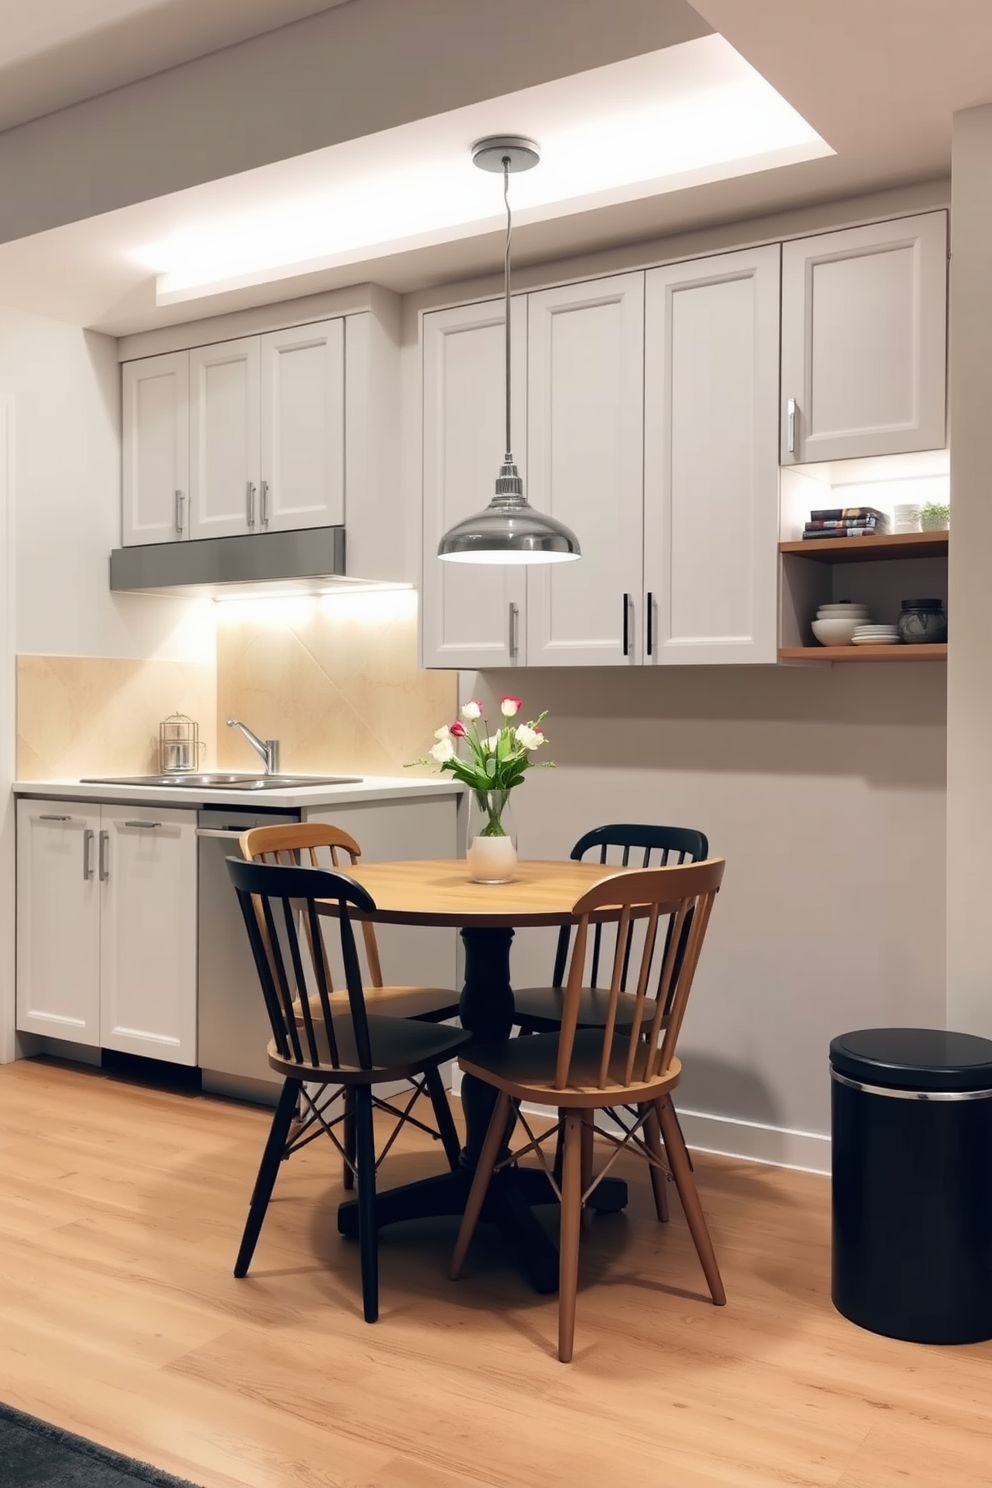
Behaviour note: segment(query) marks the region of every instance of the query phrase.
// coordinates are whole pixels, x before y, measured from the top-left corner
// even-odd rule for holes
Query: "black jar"
[[[907,644],[935,644],[947,642],[947,620],[942,601],[938,598],[913,598],[902,600],[901,611],[897,621],[897,630],[902,641]]]

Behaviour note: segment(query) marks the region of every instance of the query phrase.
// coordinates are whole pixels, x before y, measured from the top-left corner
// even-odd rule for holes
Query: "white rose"
[[[444,725],[435,731],[434,736],[435,740],[442,741],[450,737],[450,728],[448,725]]]
[[[452,759],[455,755],[455,748],[450,738],[443,738],[430,749],[429,754],[437,763],[442,764]]]
[[[482,715],[482,706],[477,700],[470,700],[461,706],[461,716],[467,721],[477,721]]]
[[[515,729],[515,737],[518,744],[528,751],[536,750],[545,742],[543,734],[540,729],[535,729],[523,723]]]

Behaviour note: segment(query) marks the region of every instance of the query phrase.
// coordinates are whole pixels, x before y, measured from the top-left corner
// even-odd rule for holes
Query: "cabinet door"
[[[102,933],[100,1023],[100,1043],[103,1047],[187,1065],[196,1065],[196,946],[197,942],[196,813],[188,811],[103,806],[102,811]]]
[[[646,663],[773,663],[776,659],[778,496],[777,425],[779,317],[779,247],[769,246],[648,271],[646,284],[645,435],[645,603],[650,624],[645,636]]]
[[[526,591],[522,567],[449,563],[438,560],[437,546],[446,529],[489,505],[504,450],[505,366],[503,300],[427,314],[423,319],[424,378],[422,656],[426,667],[463,668],[504,667],[522,664],[523,609]],[[516,462],[526,482],[526,298],[517,298],[512,302],[513,364],[513,433]]]
[[[123,364],[123,494],[122,539],[124,546],[176,541],[188,536],[189,452],[188,403],[189,352],[182,351]]]
[[[583,555],[579,562],[532,567],[527,574],[527,656],[529,665],[630,665],[639,660],[639,613],[642,581],[644,275],[633,273],[530,295],[528,310],[528,444],[529,496],[534,507],[561,520],[577,534]]]
[[[944,211],[788,242],[783,247],[782,314],[782,464],[890,454],[945,446],[945,360],[947,281],[947,220]]]
[[[258,530],[259,488],[260,347],[258,336],[193,349],[189,354],[190,380],[190,537],[197,538],[239,535]]]
[[[16,1027],[22,1031],[96,1047],[100,1045],[100,926],[97,869],[97,840],[100,823],[99,809],[87,812],[79,803],[44,800],[19,800],[17,807],[17,900]]]
[[[344,322],[335,320],[261,336],[261,481],[258,516],[260,531],[279,531],[344,523]]]

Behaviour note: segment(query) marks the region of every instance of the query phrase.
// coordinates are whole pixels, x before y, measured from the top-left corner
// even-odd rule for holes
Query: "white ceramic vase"
[[[474,882],[490,884],[506,883],[514,879],[517,860],[516,836],[509,803],[510,791],[470,792],[470,794],[466,857],[469,879]]]

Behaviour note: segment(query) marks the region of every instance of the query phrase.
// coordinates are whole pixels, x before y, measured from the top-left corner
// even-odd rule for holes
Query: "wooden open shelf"
[[[779,660],[820,662],[894,662],[945,661],[947,656],[947,643],[939,644],[900,644],[896,645],[783,647],[778,650]]]
[[[833,563],[857,561],[876,561],[889,559],[947,557],[949,533],[945,530],[941,532],[927,532],[879,535],[868,538],[832,538],[785,542],[778,544],[780,553],[800,556],[820,563]]]

